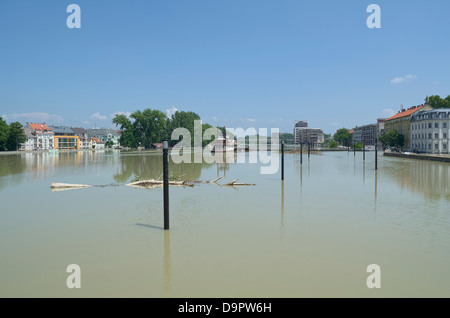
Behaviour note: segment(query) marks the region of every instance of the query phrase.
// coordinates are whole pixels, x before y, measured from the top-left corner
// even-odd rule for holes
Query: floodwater
[[[362,153],[332,152],[304,155],[302,166],[298,154],[285,154],[285,182],[280,181],[280,174],[261,175],[259,163],[195,164],[170,164],[170,173],[182,179],[212,180],[219,176],[225,177],[217,184],[197,184],[193,187],[170,187],[170,231],[163,231],[163,188],[141,189],[124,185],[136,178],[158,178],[162,173],[162,153],[87,152],[0,155],[0,297],[450,297],[450,164],[379,156],[378,171],[374,171],[374,152],[366,153],[366,162],[362,161]],[[69,275],[65,270],[70,263],[81,267],[81,289],[69,289],[65,283]],[[366,271],[369,264],[379,264],[381,271],[381,289],[368,289],[366,282],[369,275]],[[50,186],[52,182],[75,183],[110,186],[52,192]],[[219,185],[237,179],[254,185],[232,188]],[[238,153],[239,159],[250,154]]]

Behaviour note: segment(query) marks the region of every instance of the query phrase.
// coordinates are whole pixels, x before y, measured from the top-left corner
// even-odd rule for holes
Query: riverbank
[[[384,156],[401,158],[416,159],[425,160],[443,162],[450,162],[450,156],[448,155],[440,155],[424,154],[404,153],[400,153],[384,152]]]

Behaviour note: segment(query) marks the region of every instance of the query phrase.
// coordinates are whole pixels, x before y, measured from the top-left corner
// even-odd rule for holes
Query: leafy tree
[[[293,144],[294,142],[294,134],[290,133],[280,133],[279,138],[281,143],[282,140],[283,142],[284,140],[285,144]]]
[[[352,149],[354,149],[358,150],[363,149],[364,146],[362,142],[358,142],[352,145]]]
[[[20,145],[26,141],[26,136],[24,132],[23,127],[19,122],[14,122],[9,125],[9,131],[7,141],[7,150],[12,151],[18,150]]]
[[[339,143],[344,146],[350,146],[352,141],[352,136],[349,131],[349,130],[345,128],[341,128],[334,134],[333,139]]]
[[[382,136],[379,137],[380,142],[385,146],[390,147],[395,147],[401,149],[404,145],[405,140],[405,136],[397,131],[393,129],[386,133]]]
[[[122,115],[116,115],[113,120],[113,124],[120,127],[121,132],[122,131],[121,135],[119,139],[120,144],[125,147],[136,148],[138,144],[137,144],[132,123],[129,118],[125,115],[121,114]]]
[[[207,124],[202,124],[202,136],[204,136],[205,131],[210,128],[214,128],[211,125]],[[209,144],[209,143],[213,141],[214,137],[213,137],[209,140],[203,140],[203,137],[202,140],[202,146],[204,147]]]
[[[166,131],[166,137],[168,140],[170,145],[172,146],[176,144],[181,140],[172,140],[171,137],[173,131],[177,128],[186,128],[190,132],[191,138],[191,146],[194,146],[194,120],[201,120],[200,116],[194,112],[176,111],[167,122]],[[202,131],[203,133],[203,126]]]
[[[329,147],[330,148],[337,148],[338,146],[338,142],[337,142],[333,140],[331,142],[330,140]]]
[[[7,142],[9,134],[9,127],[6,122],[6,120],[5,122],[1,116],[0,119],[0,151],[6,151],[7,149]]]
[[[450,95],[448,96],[444,99],[442,98],[438,95],[433,95],[431,96],[427,96],[425,100],[428,104],[434,108],[450,108]]]
[[[114,146],[114,142],[111,140],[109,140],[105,142],[105,147],[108,148],[112,148]]]
[[[142,111],[138,110],[132,113],[129,118],[124,115],[116,115],[112,122],[123,131],[119,140],[122,146],[136,148],[140,146],[150,149],[152,143],[161,142],[165,135],[167,116],[162,112],[158,110],[153,110],[148,108]]]
[[[135,139],[135,143],[138,142],[140,146],[150,149],[152,143],[161,142],[165,135],[165,132],[167,116],[162,112],[158,110],[153,110],[148,108],[141,112],[140,110],[133,112],[130,116],[130,118],[134,119],[133,126],[134,135]]]

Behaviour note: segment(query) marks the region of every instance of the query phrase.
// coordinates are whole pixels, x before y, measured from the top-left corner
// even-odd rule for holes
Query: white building
[[[450,109],[447,108],[443,109],[437,109],[418,112],[411,117],[411,146],[412,150],[420,153],[441,154],[448,154],[449,150],[450,136],[449,132],[450,122]]]
[[[98,150],[99,149],[104,149],[105,147],[105,142],[100,139],[96,137],[92,137],[91,139],[91,143],[90,148]]]
[[[306,121],[295,121],[294,126],[294,143],[296,144],[300,144],[300,129],[308,127],[308,122]]]
[[[322,144],[324,141],[324,134],[322,130],[318,128],[296,127],[296,131],[295,142],[297,144],[304,143],[302,144],[310,143],[313,145]]]
[[[23,129],[26,137],[26,141],[20,145],[20,150],[25,151],[31,151],[35,149],[35,143],[36,137],[33,133],[35,132],[29,127],[24,127]]]
[[[41,124],[35,123],[28,123],[25,128],[31,129],[31,134],[34,136],[33,147],[34,150],[50,150],[54,149],[54,133],[45,123]]]

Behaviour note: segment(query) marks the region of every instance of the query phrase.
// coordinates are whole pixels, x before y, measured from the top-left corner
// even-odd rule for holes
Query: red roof
[[[92,137],[91,140],[94,141],[96,142],[94,143],[100,144],[104,144],[104,142],[100,139],[96,137]]]
[[[385,120],[387,121],[408,116],[421,109],[425,106],[423,105],[419,105],[421,106],[414,106],[406,110],[399,111],[397,114]]]
[[[354,129],[352,129],[348,131],[350,132],[348,133],[353,134],[354,133]]]
[[[36,132],[41,133],[46,131],[48,132],[52,132],[52,130],[45,124],[29,123],[28,125]]]

